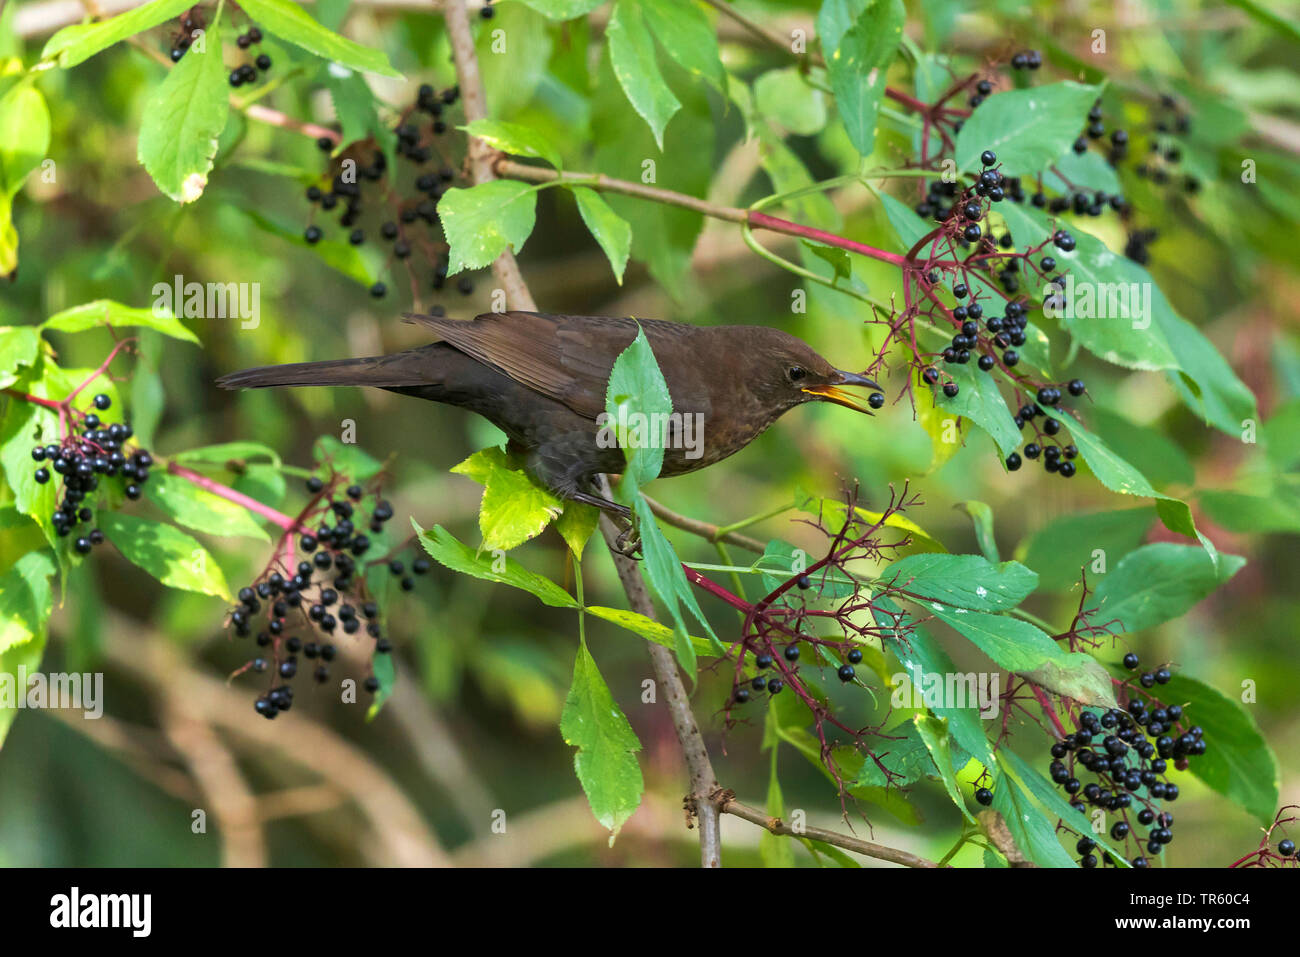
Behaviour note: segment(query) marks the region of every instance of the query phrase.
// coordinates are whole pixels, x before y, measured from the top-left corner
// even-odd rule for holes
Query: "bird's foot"
[[[618,553],[631,559],[639,561],[642,557],[641,552],[642,544],[640,538],[636,533],[635,527],[630,523],[620,533],[616,539],[614,546]]]

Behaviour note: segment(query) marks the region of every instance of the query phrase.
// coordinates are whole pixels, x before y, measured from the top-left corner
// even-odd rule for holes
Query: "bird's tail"
[[[247,369],[225,375],[217,379],[217,385],[226,389],[325,386],[364,386],[386,388],[419,386],[430,384],[428,357],[421,354],[423,350],[412,350],[394,355],[265,366]]]

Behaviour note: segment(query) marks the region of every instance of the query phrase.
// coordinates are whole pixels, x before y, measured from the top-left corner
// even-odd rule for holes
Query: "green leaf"
[[[276,469],[281,466],[281,459],[277,451],[264,444],[250,441],[234,441],[195,448],[183,451],[171,456],[172,460],[178,463],[199,462],[223,465],[232,462],[244,463],[250,459],[266,457]]]
[[[647,617],[633,611],[602,606],[588,606],[585,611],[594,616],[610,622],[643,638],[671,650],[677,648],[677,640],[673,629]],[[709,654],[716,650],[708,640],[690,635],[689,641],[698,654]]]
[[[74,24],[58,31],[46,44],[41,54],[41,60],[57,59],[58,65],[66,69],[77,65],[112,45],[178,16],[193,5],[192,0],[150,0],[152,1],[108,19],[93,23]]]
[[[1251,714],[1238,702],[1197,679],[1176,673],[1161,692],[1162,701],[1183,704],[1186,723],[1202,726],[1207,747],[1206,754],[1189,759],[1189,769],[1211,788],[1245,809],[1262,825],[1269,825],[1281,800],[1278,762]]]
[[[61,311],[43,322],[40,329],[72,333],[105,327],[137,327],[151,329],[173,338],[200,345],[198,337],[187,328],[167,309],[159,307],[144,308],[130,307],[111,300],[98,300]],[[159,290],[155,287],[155,296]]]
[[[643,568],[653,590],[668,607],[675,625],[676,649],[678,659],[685,671],[694,681],[696,660],[695,651],[680,611],[680,605],[684,604],[716,644],[717,638],[700,608],[673,547],[664,536],[643,496],[637,493],[634,504],[645,557]]]
[[[1100,482],[1110,490],[1123,494],[1156,498],[1163,498],[1139,471],[1112,450],[1099,438],[1086,429],[1074,416],[1049,407],[1043,411],[1048,415],[1057,419],[1068,428],[1072,439],[1080,451],[1080,455]]]
[[[13,493],[13,502],[19,512],[32,518],[40,525],[51,543],[55,542],[51,518],[57,503],[57,489],[54,480],[40,485],[35,480],[31,451],[34,445],[60,441],[58,416],[55,412],[32,403],[11,399],[8,403],[0,433],[0,460],[3,464],[6,480]]]
[[[658,147],[662,152],[664,128],[682,105],[666,83],[657,63],[655,48],[641,6],[628,0],[617,0],[606,28],[606,39],[613,70],[630,103],[651,129]]]
[[[509,550],[540,534],[563,510],[562,501],[520,468],[514,465],[501,447],[492,447],[478,451],[449,471],[466,475],[483,484],[484,490],[479,513],[479,525],[483,538],[481,548],[488,550]]]
[[[138,159],[164,194],[182,204],[194,202],[203,194],[217,152],[218,138],[226,126],[230,110],[228,75],[223,63],[219,23],[213,23],[207,30],[203,51],[194,46],[174,65],[146,103],[138,140]]]
[[[602,55],[592,100],[591,135],[596,145],[595,166],[609,176],[638,181],[650,174],[658,187],[695,196],[706,196],[714,171],[715,123],[704,84],[680,84],[683,107],[663,136],[663,149],[672,162],[654,159],[659,148],[650,128],[629,106],[606,55]],[[636,197],[611,195],[605,197],[613,209],[632,225],[631,257],[646,264],[652,277],[680,302],[686,298],[686,283],[692,278],[691,255],[703,225],[703,216],[696,211],[658,203],[648,203]],[[670,72],[682,73],[672,64],[666,64]]]
[[[466,269],[479,269],[490,265],[507,247],[519,252],[533,230],[535,221],[537,187],[510,180],[495,180],[466,189],[452,188],[445,193],[439,203],[439,212],[449,247],[449,276]]]
[[[958,394],[951,398],[936,389],[933,393],[935,407],[949,414],[966,418],[988,433],[995,442],[1004,458],[1017,449],[1023,440],[1022,436],[992,374],[979,369],[975,363],[945,365],[945,369],[959,386]]]
[[[891,784],[884,771],[891,772],[893,787],[905,787],[923,778],[940,778],[940,772],[915,719],[928,717],[920,712],[896,727],[889,729],[887,740],[881,742],[877,748],[879,763],[875,760],[867,760],[863,762],[854,780],[854,787],[869,786],[884,787]],[[938,722],[942,719],[932,719]]]
[[[486,97],[486,115],[504,120],[522,115],[534,122],[536,117],[524,111],[542,89],[555,95],[564,86],[548,70],[554,45],[553,34],[563,32],[553,30],[543,17],[519,3],[502,3],[496,7],[496,18],[477,32],[475,47]],[[585,34],[580,38],[564,30],[567,43],[585,49],[587,45]],[[564,94],[565,99],[574,95],[571,90]]]
[[[1089,570],[1089,581],[1096,583],[1096,572],[1090,567],[1099,557],[1105,561],[1105,568],[1108,573],[1120,559],[1140,544],[1154,517],[1149,507],[1113,511],[1063,515],[1043,526],[1029,541],[1022,561],[1039,574],[1040,588],[1052,591],[1064,591],[1079,583],[1082,568]]]
[[[912,626],[910,631],[892,637],[890,648],[904,668],[913,687],[924,691],[930,680],[927,676],[944,676],[958,673],[957,667],[945,650],[935,640],[926,629],[914,625],[910,616],[906,616],[907,623]],[[927,708],[934,714],[947,720],[950,735],[962,748],[987,767],[993,765],[994,757],[981,723],[978,710],[974,707],[957,708],[944,705],[947,696],[939,696],[939,700]],[[877,625],[887,630],[893,627],[893,622],[884,614],[876,614]],[[881,610],[899,612],[898,606],[886,599],[876,604]]]
[[[793,842],[787,838],[764,829],[760,837],[759,851],[765,867],[772,868],[789,868],[794,866]],[[766,812],[770,818],[782,818],[785,814],[785,805],[777,771],[776,755],[775,751],[770,761],[768,790],[766,804]],[[769,710],[766,721],[771,724],[775,711]]]
[[[1069,253],[1053,250],[1058,262],[1068,268],[1075,284],[1086,283],[1098,305],[1106,299],[1105,316],[1063,317],[1060,321],[1085,348],[1110,362],[1135,368],[1163,369],[1185,404],[1209,423],[1234,437],[1239,436],[1245,420],[1257,418],[1255,398],[1220,354],[1198,329],[1179,317],[1147,271],[1138,264],[1111,252],[1095,237],[1075,231],[1076,249]],[[1048,219],[1041,212],[1006,203],[1001,211],[1018,246],[1034,245],[1049,235]],[[1140,317],[1146,328],[1138,328],[1133,318],[1123,317],[1121,309],[1112,308],[1109,291],[1127,289],[1148,296],[1149,316]]]
[[[48,152],[50,140],[50,115],[45,99],[39,90],[27,83],[18,83],[0,98],[0,191],[11,197],[20,189],[28,175],[35,169]]]
[[[1083,460],[1102,484],[1113,491],[1124,494],[1156,498],[1156,511],[1162,522],[1171,531],[1198,539],[1211,559],[1217,562],[1217,550],[1211,541],[1197,529],[1189,507],[1184,501],[1156,491],[1141,473],[1085,428],[1070,414],[1048,406],[1046,414],[1059,420],[1068,427]]]
[[[9,642],[8,650],[0,653],[0,674],[16,676],[22,671],[33,672],[40,667],[46,644],[48,619],[52,606],[52,596],[48,578],[54,571],[54,561],[48,551],[30,553],[19,560],[0,582],[0,642]],[[2,744],[18,712],[15,707],[0,707],[0,744]],[[23,641],[22,635],[28,633],[32,636]],[[15,688],[15,693],[23,693],[24,689]]]
[[[529,592],[549,606],[575,608],[579,607],[577,601],[559,586],[545,577],[528,571],[508,557],[477,553],[459,541],[444,528],[436,525],[430,530],[424,529],[412,518],[412,525],[422,545],[431,557],[446,567],[485,580],[509,585]]]
[[[1102,91],[1101,87],[1068,81],[1002,92],[991,96],[966,120],[956,139],[954,158],[960,172],[979,170],[981,152],[992,149],[996,154],[1006,176],[1027,176],[1044,170],[1068,152],[1080,133],[1084,117]]]
[[[364,47],[325,28],[291,0],[240,0],[240,6],[264,31],[325,59],[354,70],[401,79],[401,74],[392,68],[387,57],[382,51]]]
[[[852,279],[852,264],[847,251],[808,240],[803,240],[802,245],[811,253],[831,265],[836,281]]]
[[[1247,421],[1258,418],[1255,395],[1237,376],[1223,356],[1196,327],[1167,309],[1155,312],[1180,368],[1177,372],[1168,372],[1167,376],[1182,397],[1185,404],[1210,424],[1233,437],[1239,437]],[[1163,297],[1157,293],[1158,301],[1163,302]]]
[[[656,422],[667,423],[667,417],[672,411],[672,402],[668,387],[643,329],[639,328],[634,341],[615,359],[608,381],[605,406],[607,419],[602,428],[610,430],[624,452],[628,465],[619,489],[633,491],[657,477],[662,467],[664,451],[664,434],[655,428]]]
[[[26,178],[48,151],[50,136],[50,117],[44,98],[29,82],[20,82],[0,98],[0,277],[11,276],[18,264],[18,235],[12,221],[12,200]]]
[[[575,198],[583,221],[608,257],[617,281],[621,286],[630,251],[632,234],[631,225],[616,213],[596,191],[586,187],[573,187],[571,191]]]
[[[916,214],[914,210],[890,194],[872,189],[885,209],[887,219],[898,237],[903,251],[908,250],[934,229],[933,224],[928,223]]]
[[[12,275],[17,268],[18,258],[17,254],[19,239],[15,228],[12,222],[12,198],[4,192],[0,190],[0,277],[7,277]]]
[[[1059,316],[1059,323],[1086,349],[1108,362],[1130,368],[1154,370],[1175,368],[1178,363],[1165,334],[1160,314],[1173,311],[1148,274],[1134,262],[1112,252],[1100,240],[1083,231],[1075,230],[1076,248],[1070,252],[1051,249],[1063,273],[1068,271],[1066,293],[1068,315]],[[999,209],[1020,249],[1036,245],[1052,234],[1046,214],[1008,202]],[[1111,301],[1109,290],[1126,292],[1129,304],[1141,307],[1125,315],[1124,300]],[[1085,308],[1084,294],[1092,297],[1095,308]],[[1150,316],[1132,315],[1147,306]],[[1085,317],[1082,312],[1097,313]]]
[[[371,661],[371,665],[374,677],[379,681],[379,687],[372,696],[370,705],[367,711],[366,720],[371,721],[377,716],[384,704],[392,694],[396,677],[395,668],[391,654],[373,654]]]
[[[372,137],[379,145],[391,169],[396,167],[396,137],[391,127],[379,116],[376,97],[362,74],[337,66],[322,71],[341,127],[341,147]]]
[[[995,564],[981,556],[920,553],[896,560],[881,572],[878,581],[906,591],[917,600],[931,600],[979,611],[999,611],[1018,606],[1035,588],[1039,579],[1034,572],[1017,562],[1011,561]]]
[[[966,513],[972,519],[977,542],[984,557],[990,562],[995,564],[1001,561],[994,533],[994,518],[992,508],[986,503],[973,500],[968,500],[957,504],[956,508]]]
[[[1086,834],[1104,848],[1110,851],[1113,858],[1123,866],[1130,866],[1121,846],[1117,848],[1106,840],[1106,834],[1088,828],[1088,819],[1072,807],[1046,778],[1017,754],[1008,748],[999,750],[999,764],[1004,772],[1015,780],[1037,802],[1069,826],[1082,833],[1087,828]]]
[[[106,538],[130,561],[167,586],[232,600],[224,575],[216,561],[198,541],[173,526],[114,511],[100,511],[98,520]]]
[[[584,642],[579,645],[571,686],[565,700],[560,729],[566,743],[579,749],[575,757],[575,769],[594,814],[601,824],[611,831],[611,842],[627,819],[639,806],[644,784],[635,754],[642,747],[627,719],[614,700]]]
[[[918,714],[913,717],[913,723],[931,758],[940,775],[950,799],[968,820],[975,821],[961,795],[957,782],[947,724],[943,719],[923,714]]]
[[[1269,461],[1279,472],[1293,469],[1300,464],[1300,398],[1295,398],[1277,407],[1261,429],[1261,438]],[[0,352],[5,348],[0,342]]]
[[[864,157],[874,151],[878,111],[885,87],[888,68],[897,52],[905,19],[903,0],[828,0],[822,6],[817,19],[817,30],[838,110],[852,144]]]
[[[541,158],[558,170],[563,166],[559,151],[546,135],[537,129],[523,124],[506,122],[484,118],[472,122],[460,128],[501,151],[515,155]]]
[[[726,92],[726,77],[720,57],[718,40],[713,27],[700,5],[689,0],[641,0],[640,10],[659,43],[673,60],[695,78],[704,78],[720,92]]]
[[[1001,815],[1015,844],[1026,857],[1043,867],[1066,868],[1078,867],[1076,861],[1062,848],[1052,824],[1031,800],[1022,787],[1009,774],[1003,773],[995,780],[993,810]],[[1066,820],[1081,828],[1087,825],[1087,817],[1074,811],[1074,816]]]
[[[1091,150],[1079,155],[1070,148],[1053,163],[1052,170],[1044,176],[1044,185],[1066,195],[1078,190],[1100,191],[1110,194],[1123,194],[1123,189],[1115,170],[1098,151]]]
[[[0,655],[44,635],[53,602],[50,580],[57,569],[52,553],[46,550],[30,552],[17,560],[0,578]]]
[[[320,466],[330,465],[337,471],[348,476],[355,482],[363,482],[373,477],[382,470],[383,465],[355,444],[344,443],[332,435],[326,434],[319,437],[313,446],[313,460]]]
[[[1300,532],[1300,492],[1283,486],[1260,496],[1229,490],[1205,490],[1198,496],[1199,505],[1212,521],[1230,531],[1251,533]]]
[[[1097,622],[1114,621],[1117,632],[1135,632],[1180,617],[1234,575],[1245,563],[1245,558],[1223,553],[1217,565],[1204,550],[1195,546],[1170,543],[1156,543],[1143,546],[1125,556],[1101,581],[1093,597],[1098,609]]]
[[[154,474],[145,487],[147,497],[179,524],[204,533],[220,536],[243,536],[270,542],[270,537],[247,510],[184,479],[170,474]]]
[[[598,526],[600,511],[587,504],[569,500],[564,502],[563,510],[560,516],[555,522],[555,527],[577,559],[581,560],[585,546]]]
[[[1267,25],[1282,36],[1294,43],[1300,43],[1300,27],[1292,20],[1287,18],[1255,0],[1226,0],[1230,5],[1244,10],[1253,18],[1262,23]]]
[[[19,379],[21,368],[34,366],[40,354],[40,337],[38,328],[31,326],[0,327],[0,389],[7,388]]]
[[[521,0],[525,5],[552,19],[559,20],[567,20],[586,15],[602,5],[606,0]]]
[[[798,68],[791,67],[769,71],[759,76],[754,85],[755,104],[759,113],[795,135],[813,136],[826,125],[827,111],[823,93],[811,85]]]
[[[1001,615],[943,606],[934,601],[924,606],[970,641],[1000,666],[1023,676],[1047,689],[1085,704],[1114,708],[1115,701],[1109,674],[1093,657],[1081,652],[1067,653],[1045,632],[1026,621]]]

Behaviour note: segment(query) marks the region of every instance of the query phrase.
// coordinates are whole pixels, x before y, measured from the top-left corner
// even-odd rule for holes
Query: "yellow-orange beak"
[[[871,410],[859,402],[855,396],[840,389],[838,385],[860,386],[880,391],[880,387],[876,382],[858,374],[845,372],[837,372],[841,379],[839,383],[833,385],[811,386],[802,389],[806,394],[868,414],[872,414]]]

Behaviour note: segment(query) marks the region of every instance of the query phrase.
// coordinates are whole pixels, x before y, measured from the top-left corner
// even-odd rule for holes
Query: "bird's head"
[[[780,330],[767,328],[762,331],[756,348],[751,349],[747,384],[751,392],[765,404],[784,410],[809,401],[828,401],[871,415],[870,410],[858,396],[844,390],[844,386],[856,386],[878,391],[880,387],[876,382],[859,374],[837,369],[804,342]]]

